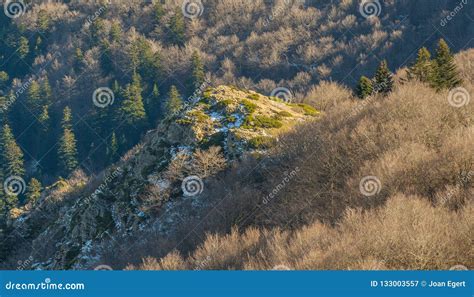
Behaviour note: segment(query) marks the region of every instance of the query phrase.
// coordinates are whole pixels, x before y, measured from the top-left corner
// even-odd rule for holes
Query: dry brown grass
[[[185,260],[175,251],[160,261],[148,257],[140,266],[129,266],[128,269],[165,270],[199,269],[220,270],[235,269],[268,270],[280,265],[299,270],[314,269],[318,270],[332,269],[446,269],[459,264],[472,268],[474,264],[472,241],[474,226],[474,209],[471,203],[458,213],[453,212],[441,207],[433,207],[425,199],[396,195],[389,200],[385,206],[379,209],[366,212],[359,210],[347,210],[339,226],[333,228],[317,223],[293,233],[276,229],[268,230],[249,229],[242,234],[235,230],[224,236],[209,235],[204,243],[189,257]]]

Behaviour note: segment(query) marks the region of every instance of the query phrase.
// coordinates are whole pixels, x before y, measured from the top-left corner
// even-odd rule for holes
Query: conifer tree
[[[115,79],[113,86],[112,85],[112,90],[115,96],[118,96],[121,92],[121,88],[119,82],[116,80]]]
[[[176,87],[177,86],[172,85],[170,89],[168,96],[167,107],[168,114],[174,114],[180,111],[183,105],[183,101]]]
[[[152,93],[147,97],[146,104],[147,113],[149,118],[149,122],[154,125],[154,122],[158,116],[160,108],[160,100],[159,98],[160,94],[159,89],[156,83],[153,86],[153,88]]]
[[[40,197],[41,196],[42,186],[40,182],[35,178],[32,178],[29,183],[27,189],[26,199],[26,203],[30,203],[32,204],[36,202]]]
[[[184,17],[180,9],[178,8],[177,8],[173,16],[170,18],[168,26],[171,33],[170,38],[171,38],[170,42],[179,46],[183,46],[185,42],[185,22]]]
[[[386,60],[385,60],[380,63],[380,64],[376,72],[373,82],[373,89],[375,93],[379,93],[385,95],[389,94],[392,90],[394,85],[392,73],[390,71]]]
[[[43,133],[47,133],[49,129],[49,122],[50,118],[49,113],[49,109],[47,105],[44,105],[41,113],[38,118],[38,120],[41,124],[41,126],[39,127]],[[44,139],[43,140],[44,142]]]
[[[439,42],[435,60],[435,77],[433,83],[433,87],[439,90],[444,89],[450,89],[454,88],[458,86],[463,82],[458,71],[455,63],[454,58],[448,45],[444,39],[441,39]]]
[[[45,32],[49,29],[49,23],[50,23],[48,15],[46,11],[45,10],[41,10],[38,12],[37,27],[40,31],[44,33]]]
[[[0,89],[4,88],[5,87],[8,80],[9,80],[9,76],[7,72],[3,71],[0,71]]]
[[[42,110],[41,89],[40,84],[36,81],[32,81],[29,87],[28,86],[27,97],[27,107],[29,110],[28,114],[29,116],[31,111],[34,115],[38,115],[41,111]]]
[[[14,136],[10,127],[8,124],[5,124],[2,129],[0,141],[0,149],[1,163],[2,171],[5,177],[14,176],[21,176],[25,173],[24,164],[24,156],[22,151],[16,142]]]
[[[40,86],[40,95],[43,106],[45,105],[49,106],[52,102],[52,90],[47,77],[42,81],[42,82]]]
[[[434,78],[434,69],[433,64],[431,60],[431,55],[429,51],[426,47],[422,47],[418,52],[417,58],[414,64],[409,68],[408,73],[408,79],[411,80],[415,79],[427,83],[431,83]]]
[[[97,18],[91,23],[90,28],[91,42],[93,46],[95,46],[99,44],[101,39],[101,35],[102,35],[105,29],[105,24],[103,19],[101,18]]]
[[[127,85],[124,91],[124,99],[120,108],[121,119],[130,125],[140,126],[144,124],[144,120],[146,120],[146,115],[142,96],[141,77],[136,73],[134,73],[132,79],[132,83]]]
[[[195,92],[193,91],[198,88],[203,84],[205,80],[205,76],[204,67],[198,52],[194,50],[191,61],[192,67],[192,72],[191,85],[192,89],[191,92]]]
[[[2,228],[5,228],[5,223],[9,215],[11,209],[12,209],[18,206],[19,202],[18,196],[14,195],[7,195],[7,194],[4,190],[3,181],[9,176],[7,176],[3,173],[1,167],[0,169],[0,180],[1,184],[0,188],[0,240],[4,241],[5,239],[1,237],[2,236],[1,232]],[[2,244],[0,244],[0,259],[2,258],[1,253],[2,249],[1,251]]]
[[[366,76],[362,76],[359,81],[356,91],[357,95],[360,99],[364,99],[369,96],[372,95],[374,90],[373,89],[372,81],[368,78]]]
[[[34,49],[35,55],[39,55],[41,52],[42,40],[40,36],[38,36],[36,40]]]
[[[121,40],[122,36],[122,29],[120,24],[117,20],[116,22],[113,22],[110,29],[110,38],[112,42],[118,42]]]
[[[113,131],[111,138],[109,147],[107,151],[107,154],[110,162],[114,162],[118,156],[119,146],[115,131],[114,133]]]
[[[58,154],[59,156],[61,171],[67,174],[71,173],[78,165],[77,157],[76,138],[73,131],[72,126],[72,117],[71,110],[68,106],[64,110],[62,122],[61,121],[63,132],[61,138],[60,138]]]
[[[165,14],[165,11],[161,2],[160,1],[156,1],[153,8],[155,23],[155,25],[160,25],[161,23],[162,18]]]
[[[29,52],[29,43],[28,39],[22,36],[23,37],[20,37],[18,48],[17,52],[20,57],[20,58],[25,59],[27,56]]]

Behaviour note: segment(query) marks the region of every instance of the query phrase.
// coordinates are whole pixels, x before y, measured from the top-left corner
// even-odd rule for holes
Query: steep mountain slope
[[[222,202],[204,218],[191,223],[188,229],[199,230],[196,226],[206,224],[207,234],[201,231],[202,242],[193,249],[182,253],[173,250],[165,257],[151,245],[147,246],[148,257],[139,260],[140,252],[128,256],[129,263],[140,263],[129,269],[214,269],[218,270],[237,269],[409,269],[472,269],[474,265],[472,238],[474,230],[473,204],[474,200],[474,106],[471,98],[474,93],[474,49],[457,55],[457,64],[465,83],[457,89],[437,91],[420,82],[402,80],[388,96],[370,96],[364,100],[356,99],[343,87],[333,83],[321,84],[308,100],[325,112],[320,120],[308,123],[282,138],[267,159],[246,160],[235,170],[224,177],[220,186],[208,189],[206,194]],[[121,263],[111,256],[106,263],[115,264]],[[221,228],[223,224],[230,224],[235,229]]]
[[[319,113],[308,105],[286,103],[277,98],[270,98],[251,91],[245,91],[232,87],[223,86],[206,90],[201,97],[194,99],[181,111],[167,117],[155,130],[148,133],[142,143],[131,151],[117,164],[108,169],[100,178],[89,182],[79,177],[55,186],[34,205],[30,206],[33,210],[22,215],[11,226],[17,230],[17,235],[32,242],[34,250],[42,261],[37,261],[32,267],[46,269],[88,268],[100,259],[101,253],[111,241],[122,241],[130,234],[146,231],[162,234],[164,238],[178,227],[175,223],[176,217],[192,216],[197,210],[205,205],[206,201],[200,199],[206,179],[230,166],[232,161],[248,153],[265,154],[264,149],[279,139],[279,134],[291,131],[294,126],[315,118]],[[44,247],[44,243],[50,243],[49,249]]]

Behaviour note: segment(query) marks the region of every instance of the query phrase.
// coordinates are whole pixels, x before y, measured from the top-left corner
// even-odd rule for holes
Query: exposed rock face
[[[308,106],[287,103],[252,92],[225,86],[215,88],[206,90],[196,103],[185,108],[180,114],[168,116],[155,130],[148,133],[141,144],[130,151],[120,161],[98,177],[88,183],[68,184],[68,190],[59,195],[60,207],[49,211],[54,215],[48,220],[43,220],[44,226],[32,226],[38,223],[38,215],[44,208],[22,215],[16,222],[25,238],[29,238],[39,247],[47,241],[52,242],[51,253],[46,260],[35,264],[38,269],[81,269],[94,267],[108,240],[119,240],[139,230],[151,229],[165,235],[173,232],[174,217],[190,202],[194,208],[202,206],[199,201],[200,187],[205,179],[225,169],[229,162],[252,150],[261,153],[277,139],[279,134],[287,131],[300,122],[313,119],[318,113]],[[40,200],[41,205],[48,206],[52,197],[48,195]],[[195,179],[188,186],[183,183],[190,179]],[[180,213],[181,218],[187,215]]]

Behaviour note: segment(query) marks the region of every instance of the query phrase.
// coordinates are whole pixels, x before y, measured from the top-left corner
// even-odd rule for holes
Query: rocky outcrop
[[[225,169],[230,162],[249,152],[263,153],[273,142],[278,140],[279,134],[287,132],[300,122],[312,119],[318,115],[317,111],[307,105],[286,103],[276,98],[270,98],[251,91],[240,90],[234,87],[221,86],[206,90],[200,98],[176,115],[170,115],[154,130],[147,133],[142,143],[126,154],[121,160],[101,175],[71,190],[65,191],[58,209],[54,210],[53,220],[45,220],[45,226],[34,232],[28,227],[22,229],[26,238],[32,237],[33,244],[38,246],[47,241],[54,242],[51,254],[43,261],[36,263],[35,267],[41,269],[85,269],[93,267],[109,240],[118,240],[136,232],[150,229],[165,235],[173,232],[174,216],[186,217],[185,208],[188,203],[195,207],[201,207],[199,196],[203,182],[211,176]],[[16,220],[27,226],[38,222],[35,217],[28,212]],[[38,203],[48,205],[50,197],[46,196]],[[32,209],[32,213],[42,211]]]

